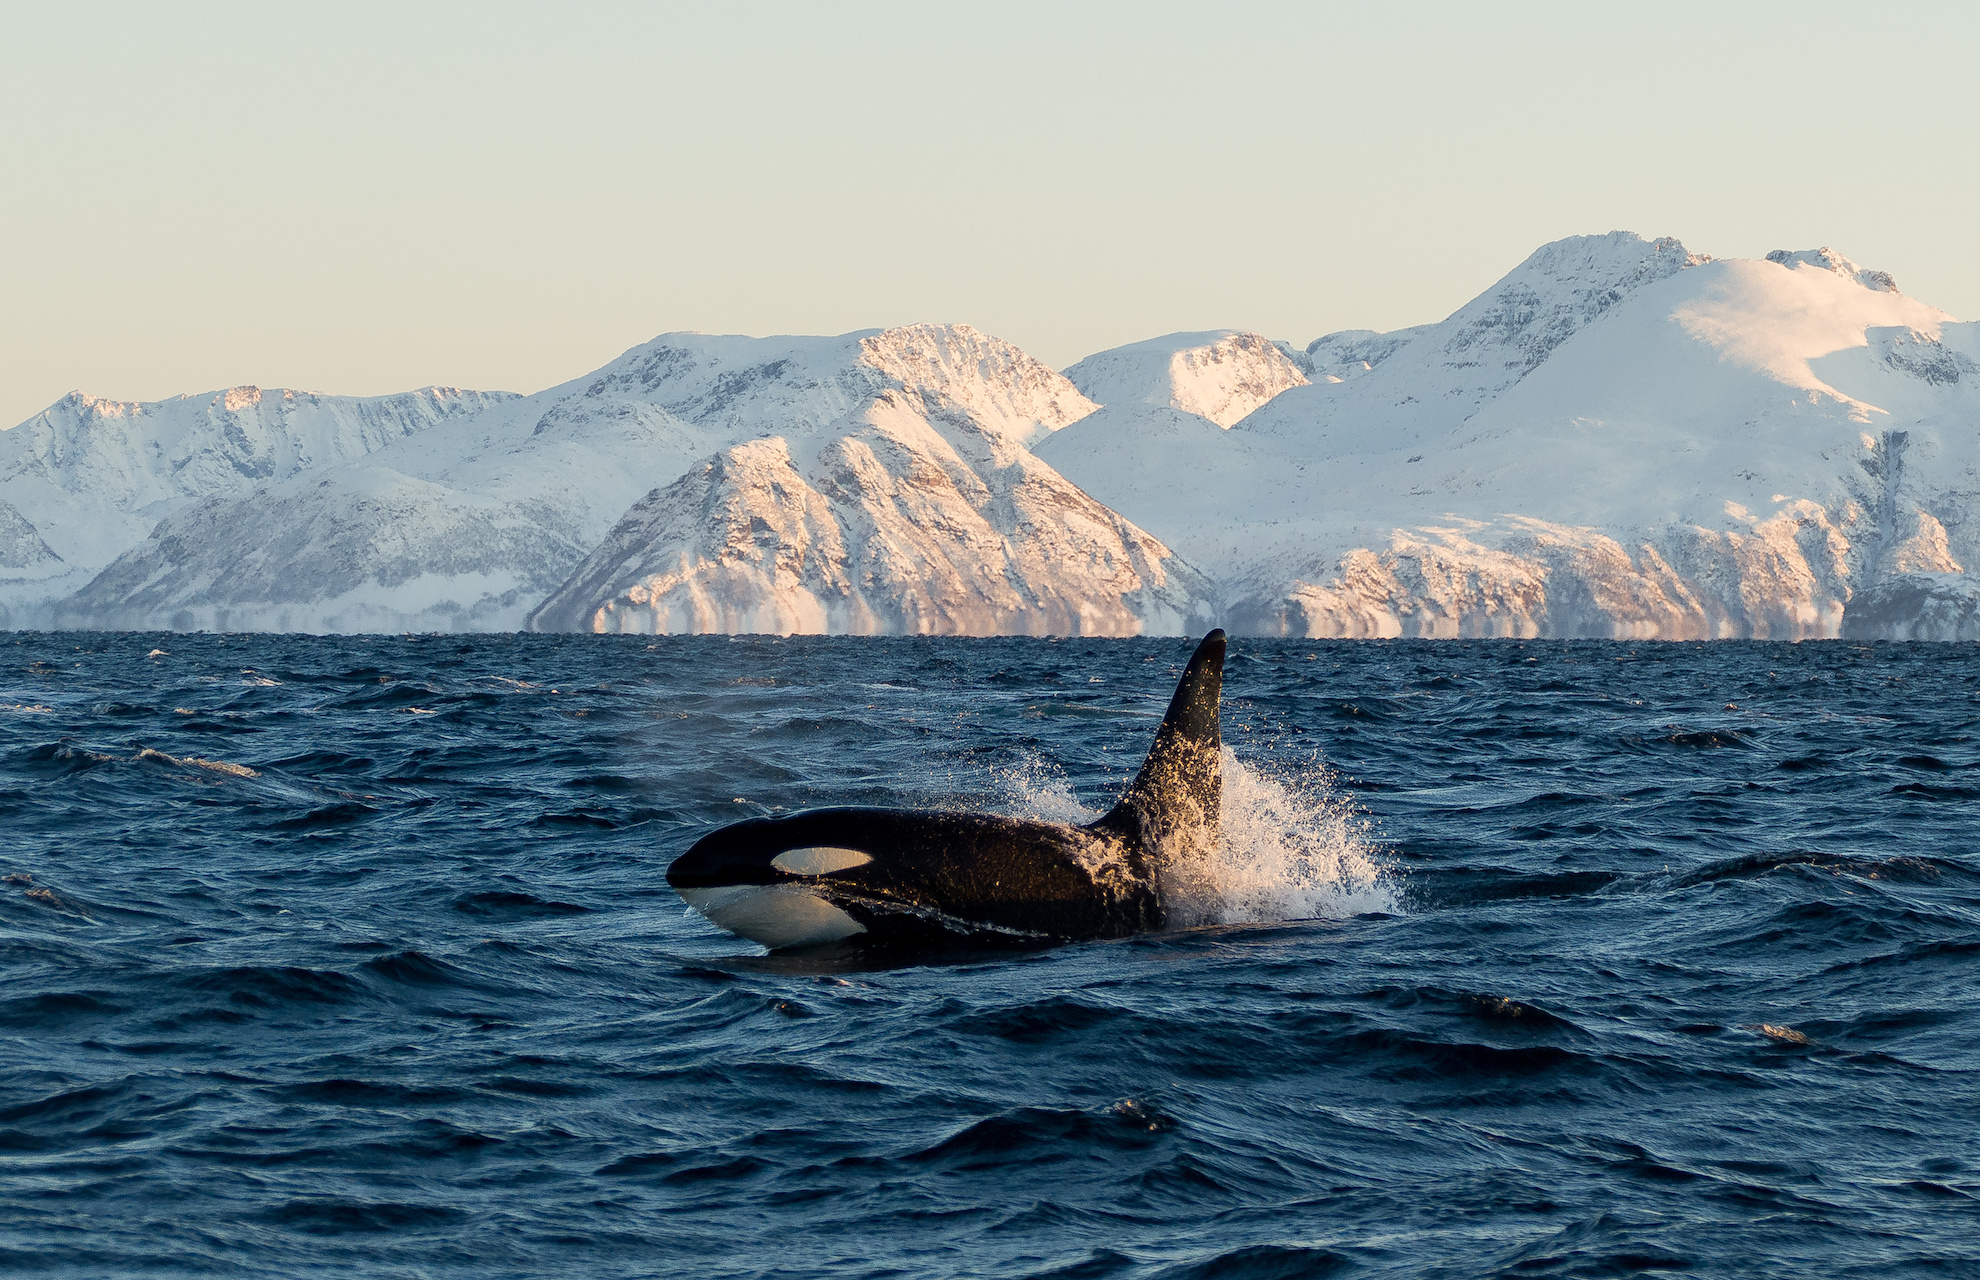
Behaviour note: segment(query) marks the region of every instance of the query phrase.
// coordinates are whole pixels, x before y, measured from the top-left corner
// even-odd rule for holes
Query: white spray
[[[1373,912],[1402,914],[1402,896],[1391,872],[1378,862],[1368,822],[1334,791],[1331,774],[1322,765],[1270,765],[1242,762],[1226,747],[1223,752],[1220,842],[1209,862],[1173,870],[1164,880],[1165,898],[1177,926],[1342,918]],[[1102,812],[1083,807],[1065,780],[1042,762],[1036,761],[998,773],[1010,807],[1021,815],[1052,822],[1083,824],[1096,820]]]

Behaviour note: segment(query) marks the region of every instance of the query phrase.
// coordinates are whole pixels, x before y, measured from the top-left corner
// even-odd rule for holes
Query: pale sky
[[[247,383],[369,395],[434,384],[530,391],[582,374],[660,332],[827,333],[927,320],[969,322],[1061,367],[1093,351],[1171,331],[1234,326],[1300,342],[1342,327],[1391,328],[1443,318],[1549,239],[1625,228],[1723,257],[1828,244],[1958,317],[1979,317],[1980,5],[1088,4],[497,4],[56,4],[0,2],[0,424],[19,422],[72,389],[142,400]]]

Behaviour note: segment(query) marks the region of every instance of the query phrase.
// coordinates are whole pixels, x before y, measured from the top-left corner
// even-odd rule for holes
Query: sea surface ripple
[[[1293,854],[1252,859],[1216,924],[1155,936],[1018,953],[891,959],[766,956],[689,914],[663,881],[668,861],[715,824],[827,802],[1073,812],[1103,807],[1136,767],[1190,645],[1185,641],[548,637],[341,638],[0,634],[0,1268],[77,1275],[1290,1277],[1294,1276],[1980,1276],[1980,854],[1980,650],[1970,646],[1235,641],[1226,679],[1226,741]]]

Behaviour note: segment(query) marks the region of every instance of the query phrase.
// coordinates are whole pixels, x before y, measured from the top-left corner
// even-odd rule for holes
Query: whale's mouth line
[[[869,931],[855,913],[876,917],[908,917],[961,937],[998,937],[1026,941],[1054,941],[1061,935],[955,915],[923,903],[850,890],[848,886],[828,880],[787,879],[768,883],[747,882],[676,888],[685,902],[724,930],[774,949],[816,945],[857,936]]]
[[[925,904],[904,902],[893,899],[846,892],[837,886],[831,886],[838,890],[830,895],[833,900],[878,914],[908,916],[939,926],[948,932],[964,935],[990,935],[1029,940],[1052,940],[1060,936],[1046,932],[1024,929],[951,914]]]

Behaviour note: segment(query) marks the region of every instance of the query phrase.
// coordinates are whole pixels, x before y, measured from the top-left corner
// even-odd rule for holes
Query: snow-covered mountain
[[[1961,323],[1826,248],[1719,261],[1620,231],[1549,244],[1447,320],[1388,333],[1346,330],[1297,346],[1236,330],[1173,335],[1094,354],[1061,374],[969,327],[926,325],[817,338],[662,335],[587,376],[527,397],[435,389],[367,400],[246,389],[138,406],[71,396],[0,440],[0,624],[307,630],[545,629],[1129,634],[1223,624],[1240,632],[1311,635],[1524,635],[1980,638],[1980,400],[1980,325]]]
[[[61,624],[329,631],[512,630],[567,576],[635,499],[722,445],[787,423],[828,423],[859,401],[878,373],[855,362],[859,337],[782,340],[663,335],[582,378],[491,407],[445,432],[403,441],[355,463],[299,475],[166,522],[57,612]],[[275,523],[312,532],[270,545],[262,532]]]
[[[73,393],[35,417],[0,434],[0,625],[17,625],[46,604],[81,587],[114,558],[143,540],[161,516],[218,498],[252,492],[257,486],[369,454],[395,441],[484,411],[514,397],[439,387],[380,397],[331,396],[251,386],[157,402],[120,402]]]
[[[1125,514],[1130,506],[1172,528],[1189,532],[1247,518],[1241,496],[1255,481],[1250,451],[1226,438],[1227,429],[1284,393],[1307,384],[1299,366],[1276,344],[1252,332],[1216,331],[1175,334],[1092,355],[1065,370],[1068,378],[1101,407],[1034,446],[1036,453],[1092,496]],[[1216,562],[1200,545],[1183,556],[1197,566]],[[1137,499],[1142,495],[1160,496],[1146,503]]]
[[[865,370],[867,400],[832,423],[789,421],[782,432],[727,448],[634,505],[566,584],[530,617],[539,630],[1121,635],[1186,630],[1208,616],[1209,586],[1146,535],[1072,486],[1025,447],[1091,412],[1094,407],[1065,379],[1011,346],[964,327],[919,326],[861,337],[854,368]]]
[[[1225,330],[1173,334],[1098,353],[1067,368],[1064,375],[1089,399],[1112,410],[1134,412],[1150,406],[1198,416],[1227,429],[1285,391],[1308,382],[1299,365],[1270,340],[1256,333]]]
[[[1152,626],[1176,630],[1207,607],[1207,589],[1191,572],[1164,568],[1171,553],[1064,482],[1024,447],[1093,409],[1069,381],[1010,345],[963,326],[917,326],[820,339],[662,335],[583,379],[492,407],[452,429],[402,441],[347,464],[319,469],[172,517],[61,607],[60,621],[93,625],[303,630],[508,629],[524,625],[638,628],[1070,632],[1124,634]],[[709,485],[699,525],[654,527],[641,496],[681,481]],[[638,564],[602,577],[586,553],[625,543],[633,527],[649,531]],[[825,505],[795,501],[805,520],[832,522],[835,540],[796,541],[798,528],[778,516],[802,487]],[[756,578],[740,566],[738,546],[762,546],[768,529],[781,550]],[[636,622],[627,591],[663,601]],[[724,517],[749,507],[740,544]],[[680,588],[656,588],[653,574],[678,573]],[[755,465],[781,453],[786,470]]]
[[[1685,637],[1945,634],[1969,588],[1957,575],[1980,555],[1980,522],[1969,518],[1980,483],[1980,378],[1970,374],[1980,334],[1828,250],[1712,262],[1677,245],[1618,233],[1551,244],[1446,321],[1395,335],[1329,335],[1306,349],[1312,384],[1286,391],[1227,431],[1085,433],[1078,454],[1054,441],[1043,450],[1069,478],[1158,537],[1221,584],[1225,617],[1244,631],[1314,635],[1591,635]],[[1874,598],[1851,599],[1894,573],[1937,575]],[[1904,601],[1930,597],[1932,622],[1906,621]]]
[[[941,431],[915,410],[882,400],[853,434],[793,445],[779,436],[730,448],[635,505],[570,579],[529,619],[532,629],[560,631],[1122,635],[1178,633],[1210,625],[1210,586],[1148,535],[1075,488],[1037,458],[1020,450],[1004,466],[984,465],[953,426]]]

